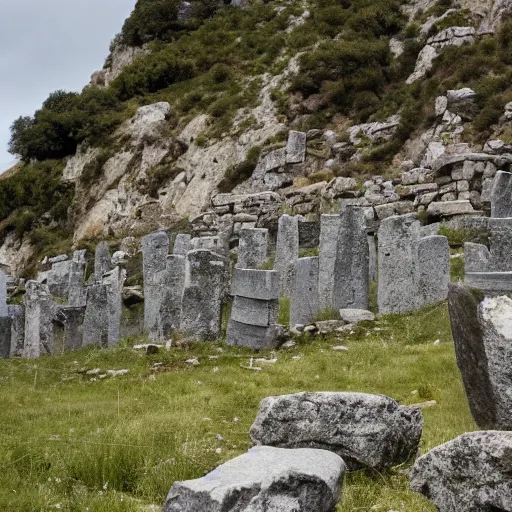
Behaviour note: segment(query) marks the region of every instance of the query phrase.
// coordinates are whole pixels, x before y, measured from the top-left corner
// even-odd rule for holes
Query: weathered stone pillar
[[[290,326],[301,324],[306,325],[314,322],[318,314],[318,289],[319,261],[318,257],[298,258],[295,265],[292,284],[292,289],[290,301]]]
[[[0,317],[0,359],[5,358],[9,358],[11,350],[11,341],[12,331],[11,333],[12,325],[12,319],[7,316],[3,317]]]
[[[53,353],[53,326],[52,322],[56,309],[54,302],[51,300],[50,293],[47,286],[35,281],[28,281],[26,285],[25,304],[25,343],[23,353],[23,358],[35,358]]]
[[[181,312],[180,330],[197,340],[214,340],[219,338],[221,331],[221,325],[222,303],[225,287],[229,272],[229,263],[228,259],[208,250],[193,250],[186,255],[186,273]]]
[[[341,218],[339,214],[333,214],[331,215],[326,214],[321,215],[320,230],[319,255],[319,269],[318,290],[319,308],[321,311],[334,309],[334,280],[336,261],[338,236],[341,222]]]
[[[419,229],[420,225],[414,213],[401,216],[392,216],[382,221],[378,232],[378,305],[380,314],[395,314],[409,312],[418,309],[418,291],[417,246],[419,238]]]
[[[420,302],[419,307],[423,307],[437,303],[446,300],[448,293],[448,286],[450,282],[450,249],[447,237],[434,235],[420,239],[418,243],[418,260],[417,265],[419,273],[419,288]]]
[[[496,272],[505,272],[512,271],[512,218],[490,218],[488,224],[490,236],[491,271]]]
[[[178,254],[174,254],[167,257],[166,267],[160,278],[162,282],[162,291],[163,295],[159,314],[158,331],[159,340],[167,340],[176,331],[180,329],[181,306],[184,290],[186,271],[186,257]]]
[[[284,214],[279,219],[277,240],[275,256],[274,269],[279,272],[280,276],[281,296],[290,296],[294,265],[298,258],[299,248],[299,239],[298,218]]]
[[[503,171],[498,171],[495,176],[491,194],[491,217],[496,218],[505,218],[512,217],[512,173]]]
[[[7,274],[0,270],[0,317],[4,317],[8,316],[7,295]]]
[[[69,277],[69,281],[68,304],[73,307],[81,307],[85,306],[86,300],[86,289],[84,285],[84,282],[86,270],[86,250],[81,250],[79,251],[75,251],[72,259]]]
[[[240,230],[238,253],[238,259],[236,264],[236,268],[257,269],[261,267],[267,260],[268,243],[268,230],[259,228],[246,228]]]
[[[512,374],[512,300],[506,296],[480,296],[468,287],[457,285],[450,285],[448,300],[452,332],[458,366],[461,373],[467,397],[474,420],[481,429],[512,430],[512,394],[511,390]]]
[[[115,267],[113,270],[104,276],[103,282],[107,287],[108,314],[107,321],[107,342],[108,346],[114,346],[118,344],[120,340],[120,335],[122,315],[122,291],[125,279],[126,279],[126,271],[120,267]]]
[[[82,347],[83,341],[83,332],[85,311],[86,307],[61,306],[56,315],[55,322],[59,325],[61,332],[61,351],[74,350]]]
[[[192,249],[191,240],[191,234],[178,234],[175,239],[173,249],[173,255],[179,255],[184,256]]]
[[[369,306],[369,250],[363,209],[353,206],[348,206],[341,212],[340,225],[337,243],[337,252],[334,276],[334,301],[335,309],[362,309],[367,310]]]
[[[481,244],[466,242],[464,245],[464,269],[465,273],[480,272],[485,272],[489,271],[490,259],[491,256],[488,249],[485,245]]]
[[[108,243],[102,240],[97,246],[95,252],[94,276],[94,280],[99,283],[102,279],[104,274],[108,272],[112,269],[110,250]]]
[[[164,232],[158,232],[145,236],[142,240],[143,264],[144,288],[144,331],[150,340],[158,339],[158,327],[160,311],[163,296],[162,289],[162,272],[166,267],[169,248],[169,240],[168,235]]]
[[[67,299],[69,291],[69,286],[71,267],[72,266],[71,261],[68,259],[63,261],[58,261],[52,264],[51,271],[49,272],[47,281],[50,294],[54,297],[63,299]]]
[[[94,345],[104,347],[108,347],[108,315],[109,308],[107,292],[107,285],[99,283],[87,286],[87,302],[83,326],[83,346]]]
[[[279,309],[280,281],[278,272],[274,271],[250,269],[234,269],[231,292],[234,297],[227,333],[226,340],[228,345],[249,347],[256,350],[274,348],[278,345],[281,328],[278,324]]]
[[[20,305],[9,305],[8,310],[9,316],[12,320],[11,333],[11,338],[10,357],[15,358],[22,357],[25,343],[25,308]]]

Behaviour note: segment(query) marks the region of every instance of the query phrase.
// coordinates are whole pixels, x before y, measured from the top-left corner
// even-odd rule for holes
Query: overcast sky
[[[93,71],[101,68],[108,51],[110,40],[121,28],[124,20],[134,7],[136,0],[0,0],[0,172],[4,171],[15,159],[7,151],[10,124],[21,115],[31,115],[52,91],[59,89],[78,91],[87,84]]]

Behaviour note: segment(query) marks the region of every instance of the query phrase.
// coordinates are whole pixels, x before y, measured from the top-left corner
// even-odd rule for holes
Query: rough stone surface
[[[512,217],[512,173],[502,171],[498,171],[496,174],[491,192],[491,216],[494,218],[503,218]]]
[[[337,250],[334,277],[334,303],[335,309],[353,308],[358,309],[368,309],[369,303],[369,252],[364,213],[362,209],[354,206],[348,206],[341,212],[340,225],[337,242]]]
[[[74,307],[80,307],[85,306],[86,300],[86,289],[84,285],[84,281],[86,269],[86,250],[74,251],[69,276],[69,281],[68,304]]]
[[[192,249],[191,242],[191,235],[187,234],[178,234],[175,239],[173,249],[173,254],[177,255],[186,256],[187,252]]]
[[[100,282],[105,274],[112,269],[111,261],[110,248],[107,242],[103,241],[97,245],[95,252],[94,274],[94,278],[96,282]]]
[[[85,311],[85,307],[61,306],[58,310],[54,319],[54,344],[59,351],[72,350],[77,349],[82,347],[83,339],[83,332]]]
[[[476,243],[466,242],[464,245],[464,265],[465,273],[478,272],[486,272],[489,270],[490,258],[490,254],[488,249],[485,245]]]
[[[319,392],[267,397],[261,401],[257,417],[250,430],[251,439],[259,445],[267,445],[288,448],[306,447],[327,449],[340,455],[352,471],[364,467],[384,469],[404,462],[416,454],[423,426],[422,412],[417,408],[401,406],[394,400],[385,396],[360,393],[340,392]]]
[[[10,358],[11,348],[12,326],[12,319],[7,316],[3,317],[0,317],[0,358]]]
[[[290,301],[290,326],[301,324],[307,325],[311,323],[315,320],[318,313],[318,289],[319,261],[319,257],[309,257],[305,258],[299,258],[295,264],[292,285]]]
[[[268,241],[268,230],[259,228],[250,228],[248,229],[241,229],[239,236],[238,259],[236,265],[237,268],[256,269],[262,266],[267,261]]]
[[[449,296],[449,309],[458,367],[461,372],[470,408],[476,423],[482,428],[493,428],[507,430],[512,430],[512,400],[511,395],[512,369],[512,322],[511,318],[512,300],[506,296],[484,297],[482,301],[467,287],[451,285]]]
[[[345,322],[349,324],[355,324],[362,321],[371,321],[375,320],[375,315],[371,311],[358,309],[340,309],[339,314],[340,312],[340,318]]]
[[[6,273],[0,270],[0,317],[4,317],[8,316],[7,295],[7,277]]]
[[[269,512],[334,512],[339,499],[346,466],[340,457],[324,450],[307,449],[287,450],[278,448],[258,446],[253,448],[247,453],[229,461],[200,479],[174,483],[171,488],[164,506],[164,512],[225,512],[229,511],[246,512],[264,511]]]
[[[168,235],[164,232],[159,232],[145,236],[142,240],[143,266],[144,286],[144,331],[150,340],[158,339],[158,333],[160,310],[163,296],[162,289],[162,273],[166,267],[169,248],[169,240]]]
[[[490,249],[491,259],[490,270],[496,272],[505,272],[512,271],[512,218],[490,218],[488,224]]]
[[[186,273],[181,313],[180,329],[194,338],[200,340],[215,340],[220,336],[221,324],[222,302],[229,269],[229,263],[227,259],[217,254],[207,250],[193,250],[186,255]]]
[[[292,283],[294,266],[298,258],[299,246],[299,239],[298,218],[284,214],[279,218],[277,242],[275,256],[274,269],[280,273],[281,295],[289,297]]]
[[[417,256],[417,247],[420,226],[414,214],[390,217],[381,223],[378,233],[379,246],[378,251],[378,305],[380,314],[392,314],[408,312],[417,309],[419,301],[418,293]]]
[[[337,250],[337,243],[341,220],[340,215],[331,215],[325,214],[321,216],[319,251],[319,271],[318,288],[319,308],[321,311],[334,309],[334,278]]]
[[[477,213],[471,204],[468,200],[446,200],[448,201],[433,202],[428,205],[427,214],[430,217],[449,217],[457,215],[472,214]]]
[[[499,293],[507,293],[512,292],[512,272],[465,272],[464,284],[471,288],[483,291],[484,292],[492,294]]]
[[[277,300],[270,301],[237,296],[235,296],[232,307],[231,319],[240,323],[263,327],[267,327],[277,323],[279,306]]]
[[[239,346],[257,350],[277,348],[282,341],[283,330],[282,326],[275,324],[265,327],[243,323],[230,319],[228,326],[226,338],[227,344],[231,346]]]
[[[186,257],[178,254],[174,254],[167,257],[166,266],[158,280],[162,282],[162,298],[159,315],[158,324],[158,338],[164,340],[169,339],[170,336],[180,328],[181,304],[185,283],[186,271]]]
[[[286,163],[292,164],[296,163],[300,163],[305,160],[306,152],[306,132],[292,131],[289,132],[288,140],[286,148]]]
[[[25,308],[20,305],[10,305],[8,308],[8,316],[12,319],[11,332],[11,338],[10,357],[13,358],[22,357],[25,343]]]
[[[119,343],[121,336],[122,304],[123,306],[122,295],[123,286],[126,276],[126,271],[119,267],[117,267],[103,277],[103,282],[107,287],[108,312],[107,317],[107,342],[108,346],[113,346]]]
[[[434,304],[446,300],[448,292],[448,287],[450,280],[450,249],[447,237],[434,235],[420,239],[417,246],[418,252],[417,268],[419,272],[419,284],[420,306],[422,307]]]
[[[234,296],[239,296],[263,300],[268,300],[279,299],[279,274],[275,271],[248,269],[235,269],[233,274],[231,294]]]
[[[66,260],[53,263],[50,272],[49,272],[47,281],[50,293],[53,297],[60,298],[67,298],[69,291],[69,282],[72,262],[70,260]]]
[[[93,346],[108,347],[108,330],[109,304],[107,288],[106,284],[99,283],[87,286],[87,302],[84,319],[83,328],[83,336],[82,345],[86,346],[95,345]]]
[[[437,508],[439,512],[503,512],[512,510],[512,477],[510,473],[510,462],[512,455],[512,432],[480,431],[464,434],[451,441],[436,447],[418,459],[413,466],[410,478],[411,488],[427,497]]]

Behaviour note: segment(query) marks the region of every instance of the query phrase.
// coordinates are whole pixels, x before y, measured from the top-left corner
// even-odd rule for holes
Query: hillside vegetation
[[[209,344],[177,347],[168,352],[147,356],[126,346],[111,350],[82,350],[29,363],[22,360],[1,360],[0,371],[2,377],[0,422],[4,431],[0,441],[0,509],[15,512],[86,511],[105,512],[154,510],[145,507],[153,504],[158,511],[173,481],[200,477],[221,463],[245,452],[252,445],[247,431],[255,418],[259,402],[264,396],[305,391],[354,391],[386,394],[406,405],[435,400],[438,404],[424,409],[425,426],[421,444],[422,453],[465,432],[477,429],[471,418],[455,361],[446,305],[441,304],[414,314],[384,318],[374,323],[366,323],[344,339],[318,338],[300,341],[296,348],[256,356],[278,359],[275,363],[254,362],[262,371],[244,370],[253,354],[240,350]],[[368,511],[433,512],[435,508],[421,496],[409,491],[405,465],[383,474],[359,472],[348,475],[339,512]],[[107,370],[129,369],[126,375],[103,378]],[[341,344],[348,346],[348,351],[333,351],[332,346]],[[196,357],[200,363],[197,367],[185,362]]]

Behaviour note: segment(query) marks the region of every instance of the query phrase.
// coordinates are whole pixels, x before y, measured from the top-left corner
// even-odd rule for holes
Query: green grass
[[[344,353],[330,350],[341,340],[315,338],[298,344],[297,348],[277,352],[278,363],[263,365],[261,373],[240,368],[249,362],[250,352],[207,344],[183,347],[149,357],[124,346],[113,351],[85,350],[35,361],[17,360],[0,360],[0,426],[0,510],[29,512],[61,510],[105,512],[142,510],[151,503],[160,507],[173,481],[200,477],[218,465],[246,451],[251,445],[248,430],[254,419],[261,399],[268,395],[308,391],[357,391],[386,394],[407,405],[435,398],[439,405],[424,410],[425,427],[421,445],[422,452],[476,428],[471,418],[455,361],[446,306],[442,304],[411,315],[387,317],[375,323],[367,323],[341,342],[350,349]],[[408,489],[408,478],[398,470],[379,475],[353,474],[346,478],[343,502],[337,512],[368,511],[434,512],[434,506]],[[103,370],[128,368],[130,373],[121,377],[101,379],[85,375],[79,370],[95,368]],[[200,366],[191,366],[184,361],[194,356],[200,360]],[[159,372],[151,370],[154,362],[164,363]]]

